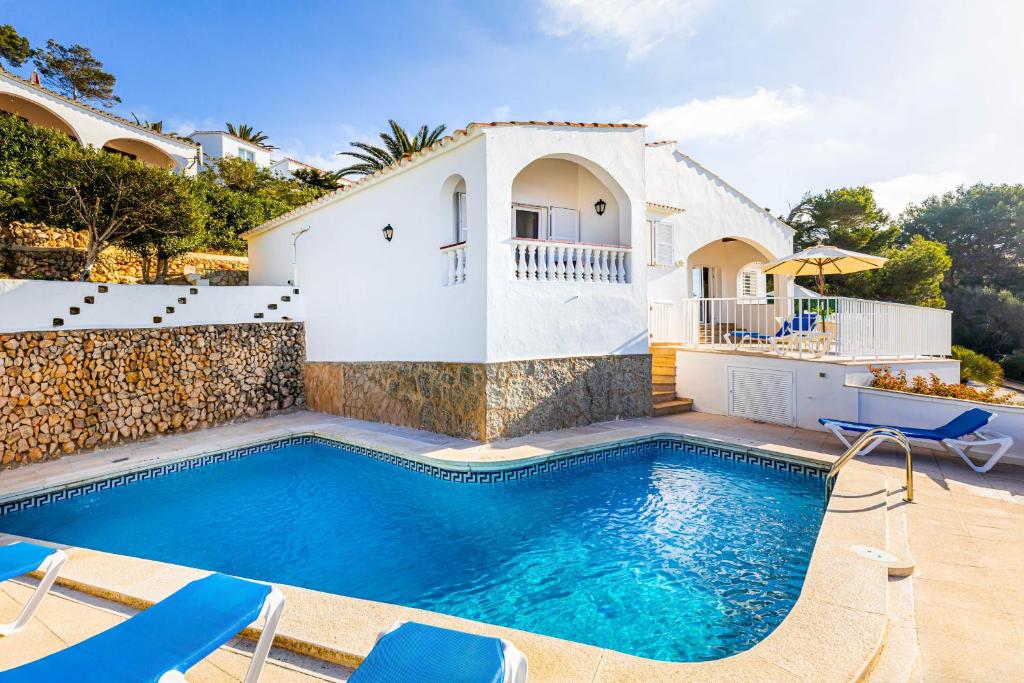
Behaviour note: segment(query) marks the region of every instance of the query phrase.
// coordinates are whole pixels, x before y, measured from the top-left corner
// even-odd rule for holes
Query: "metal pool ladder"
[[[880,442],[887,441],[894,443],[902,447],[906,455],[906,493],[904,499],[908,502],[913,502],[913,475],[911,447],[905,435],[897,429],[889,427],[876,427],[864,433],[831,467],[826,477],[826,498],[832,481],[846,464],[862,451],[870,445],[876,445]]]

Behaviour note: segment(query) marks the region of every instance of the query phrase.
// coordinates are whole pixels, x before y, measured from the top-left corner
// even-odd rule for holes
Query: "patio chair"
[[[966,464],[977,473],[985,473],[993,468],[1014,443],[1012,437],[986,429],[987,425],[997,416],[993,413],[979,408],[971,408],[944,425],[933,429],[874,424],[822,418],[818,421],[834,434],[848,448],[852,445],[842,432],[862,433],[877,427],[891,427],[903,433],[907,438],[939,442],[948,450],[962,458]],[[985,457],[984,454],[971,453],[973,448],[996,446],[995,450],[982,465],[976,465],[970,455]],[[863,454],[870,452],[881,441],[876,441],[864,450]]]
[[[513,645],[504,639],[481,636],[453,630],[407,621],[396,623],[379,637],[370,653],[349,679],[349,683],[392,683],[396,681],[417,681],[421,683],[527,683],[527,662],[525,656]]]
[[[258,619],[265,623],[244,682],[251,683],[258,681],[283,610],[284,598],[280,591],[268,585],[216,573],[190,583],[162,601],[98,635],[51,655],[0,674],[1,682],[77,680],[101,680],[108,683],[183,682],[185,671],[233,638],[248,625]]]
[[[795,336],[800,336],[811,333],[817,327],[817,312],[811,312],[792,316],[791,320],[782,320],[780,328],[773,334],[765,334],[753,331],[741,330],[734,330],[725,335],[731,344],[733,349],[737,349],[740,343],[747,341],[762,343],[768,343],[774,353],[779,353],[779,342]]]
[[[0,636],[8,636],[18,632],[27,625],[52,586],[67,559],[66,554],[61,550],[25,542],[17,542],[0,547],[0,581],[4,581],[36,571],[42,572],[43,576],[21,613],[14,621],[0,625]]]

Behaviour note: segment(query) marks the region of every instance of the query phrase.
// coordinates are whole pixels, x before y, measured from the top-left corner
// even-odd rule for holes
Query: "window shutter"
[[[673,227],[670,223],[659,221],[654,222],[652,232],[653,241],[651,253],[653,265],[664,266],[675,266],[675,255],[674,232]]]
[[[462,192],[457,193],[457,208],[458,212],[457,221],[457,229],[456,242],[464,242],[467,240],[468,230],[467,216],[466,193]]]
[[[579,242],[579,215],[578,210],[558,207],[552,207],[550,211],[550,240],[562,241]]]

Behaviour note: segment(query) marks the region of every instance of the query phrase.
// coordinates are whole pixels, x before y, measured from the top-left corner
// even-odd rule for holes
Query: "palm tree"
[[[163,134],[163,120],[157,121],[141,120],[133,111],[131,114],[136,124],[142,127],[147,128],[157,133]]]
[[[234,136],[262,146],[274,149],[274,147],[265,143],[270,138],[262,131],[258,131],[254,130],[253,126],[246,124],[238,124],[237,126],[231,123],[225,123],[228,133]]]
[[[390,133],[382,132],[379,136],[383,143],[382,147],[360,142],[351,142],[350,145],[361,151],[338,152],[339,154],[349,156],[360,161],[337,172],[339,176],[354,175],[369,175],[381,170],[418,151],[425,149],[440,140],[447,127],[443,124],[431,129],[425,124],[411,139],[404,128],[395,121],[389,119]]]

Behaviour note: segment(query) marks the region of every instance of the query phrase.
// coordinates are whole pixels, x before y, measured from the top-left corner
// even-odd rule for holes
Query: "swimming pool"
[[[580,464],[495,483],[447,481],[307,437],[306,443],[286,442],[260,449],[258,453],[130,483],[2,515],[0,531],[456,615],[667,661],[700,661],[725,657],[755,645],[782,621],[799,594],[824,509],[821,477],[698,453],[693,446],[664,438],[576,457]]]

